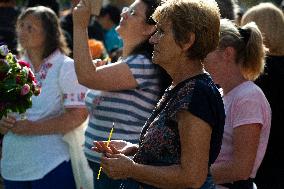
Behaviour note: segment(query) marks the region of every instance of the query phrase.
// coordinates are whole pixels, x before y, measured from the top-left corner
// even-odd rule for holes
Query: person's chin
[[[126,25],[126,21],[125,20],[121,20],[123,21],[120,21],[119,25],[116,27],[119,28],[124,27]]]
[[[153,53],[152,52],[152,56],[151,59],[152,57],[152,62],[155,64],[157,64],[157,58],[155,54]]]
[[[159,52],[155,50],[154,50],[152,54],[152,61],[156,64],[158,64],[159,60]]]
[[[157,55],[153,55],[152,58],[152,62],[155,64],[162,66],[161,61]]]
[[[123,36],[124,32],[124,26],[122,25],[123,26],[120,25],[116,27],[116,31],[120,36],[121,38]]]

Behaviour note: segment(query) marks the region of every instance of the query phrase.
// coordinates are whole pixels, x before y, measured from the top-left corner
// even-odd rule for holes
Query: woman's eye
[[[160,29],[157,29],[157,34],[160,35],[164,34],[164,31]]]
[[[32,28],[33,30],[32,26],[28,25],[30,26],[27,26],[27,30],[30,32],[32,32]]]
[[[130,15],[135,15],[135,10],[130,10]]]

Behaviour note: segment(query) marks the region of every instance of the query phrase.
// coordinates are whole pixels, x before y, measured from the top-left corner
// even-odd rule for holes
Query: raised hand
[[[93,15],[97,15],[97,16],[100,14],[100,10],[102,6],[102,0],[84,0],[82,0],[86,2],[87,1],[91,4],[91,14]]]
[[[91,14],[91,5],[89,1],[90,0],[81,0],[73,9],[73,14],[72,12],[73,20],[73,25],[74,29],[86,29],[88,27]]]
[[[93,65],[94,63],[96,67],[99,67],[107,64],[108,62],[109,61],[98,59],[96,59],[92,61],[93,63]]]

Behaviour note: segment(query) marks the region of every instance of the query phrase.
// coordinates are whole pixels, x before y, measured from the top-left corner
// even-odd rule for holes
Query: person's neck
[[[124,57],[124,58],[132,54],[132,52],[137,46],[140,42],[138,41],[131,41],[131,43],[127,41],[123,41],[123,48],[122,57]]]
[[[32,49],[34,50],[27,50],[27,53],[28,57],[30,60],[36,72],[39,71],[41,65],[43,60],[42,55],[42,53],[43,55],[42,50]]]
[[[175,86],[183,81],[187,79],[203,73],[205,73],[202,62],[199,60],[188,60],[186,57],[179,60],[178,61],[177,67],[171,71],[169,69],[169,75],[172,77],[173,81],[173,86]]]
[[[115,25],[113,22],[109,21],[105,26],[105,28],[103,28],[107,31],[110,31]]]

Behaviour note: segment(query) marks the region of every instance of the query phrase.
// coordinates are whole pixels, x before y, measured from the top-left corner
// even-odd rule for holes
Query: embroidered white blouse
[[[1,165],[1,173],[3,177],[8,180],[21,181],[34,180],[43,178],[48,173],[64,161],[68,161],[70,158],[67,144],[62,139],[62,135],[58,134],[29,136],[19,135],[9,132],[4,136],[3,143],[3,149]],[[33,121],[49,119],[60,115],[63,113],[65,108],[76,107],[84,107],[84,101],[85,93],[87,89],[79,84],[75,72],[73,60],[63,54],[58,49],[54,53],[44,60],[39,71],[35,74],[41,88],[41,95],[32,97],[32,108],[28,109],[27,114],[27,119]],[[29,58],[25,57],[25,61],[29,62]]]

